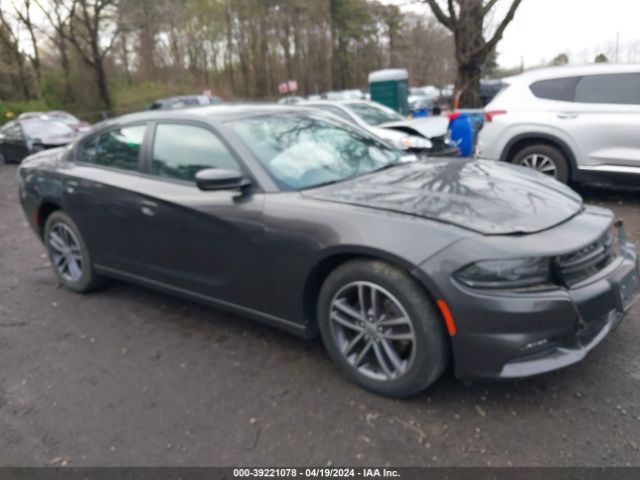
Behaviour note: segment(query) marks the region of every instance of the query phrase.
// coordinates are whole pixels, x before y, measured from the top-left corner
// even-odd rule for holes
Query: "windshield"
[[[54,113],[49,113],[48,115],[56,120],[64,123],[68,125],[74,125],[78,123],[80,123],[79,119],[72,115],[68,113],[64,112],[52,112]]]
[[[70,127],[59,121],[47,121],[35,119],[23,121],[21,124],[26,136],[32,138],[36,138],[60,136],[68,135],[74,133],[74,130]]]
[[[395,150],[369,135],[318,112],[316,113],[272,115],[233,121],[228,124],[251,150],[280,186],[286,190],[298,190],[335,182],[368,173],[399,161],[402,157],[402,152]]]
[[[376,126],[382,124],[392,122],[405,121],[406,119],[396,112],[383,106],[378,106],[372,103],[367,103],[358,102],[347,104],[347,107],[351,109],[354,113],[368,124],[372,126]]]

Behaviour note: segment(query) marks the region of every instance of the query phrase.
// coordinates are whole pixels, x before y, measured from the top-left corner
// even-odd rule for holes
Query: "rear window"
[[[79,158],[81,162],[125,170],[138,170],[138,160],[146,129],[146,124],[139,125],[124,126],[103,133],[87,141],[82,145]]]
[[[575,92],[579,77],[566,77],[539,81],[531,84],[530,89],[537,98],[561,101],[566,101],[570,102],[574,100]]]
[[[594,75],[582,77],[577,83],[575,90],[575,101],[582,103],[611,104],[617,104],[640,105],[640,73]]]

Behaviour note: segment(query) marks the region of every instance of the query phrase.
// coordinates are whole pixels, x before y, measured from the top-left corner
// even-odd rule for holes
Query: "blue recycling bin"
[[[450,116],[450,122],[449,129],[451,133],[451,138],[460,149],[461,153],[461,157],[470,157],[473,155],[474,139],[474,128],[471,120],[468,114],[455,113]]]

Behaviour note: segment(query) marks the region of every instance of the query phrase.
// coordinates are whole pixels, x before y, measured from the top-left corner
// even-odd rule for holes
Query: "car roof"
[[[189,119],[193,120],[204,119],[211,121],[223,122],[243,118],[247,118],[279,113],[301,112],[300,108],[292,105],[270,104],[220,104],[186,108],[177,110],[151,110],[129,114],[105,121],[103,125],[108,125],[141,121],[150,121],[158,119]]]
[[[574,65],[547,67],[540,68],[528,71],[516,76],[510,77],[503,79],[506,83],[527,83],[540,80],[568,77],[589,75],[608,74],[631,73],[640,73],[640,64],[613,64],[604,63],[600,64]]]
[[[371,101],[354,99],[336,100],[327,100],[321,99],[319,100],[306,100],[296,104],[300,106],[310,105],[308,106],[317,105],[326,105],[342,107],[354,104],[367,104],[376,103]]]

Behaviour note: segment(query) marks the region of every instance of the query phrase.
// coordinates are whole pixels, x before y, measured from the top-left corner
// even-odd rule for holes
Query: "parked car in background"
[[[210,107],[168,112],[143,112],[104,122],[69,148],[42,152],[27,159],[18,171],[20,198],[26,219],[47,248],[52,268],[60,284],[74,292],[89,292],[105,276],[135,283],[245,315],[310,339],[319,333],[332,360],[349,379],[376,393],[397,397],[412,395],[430,386],[451,363],[458,377],[506,379],[536,375],[579,362],[617,326],[638,295],[637,255],[609,210],[586,206],[572,190],[535,172],[495,162],[446,159],[419,162],[366,131],[317,110],[292,107],[251,105]]]
[[[287,96],[282,98],[276,103],[283,105],[293,105],[301,102],[305,100],[305,98],[300,96]]]
[[[417,112],[422,113],[431,110],[431,109],[435,103],[434,99],[427,95],[427,94],[423,88],[413,87],[409,89],[408,104],[409,112],[413,114]]]
[[[19,114],[17,118],[17,120],[24,120],[34,118],[39,118],[46,114],[44,112],[34,111],[30,111],[28,112],[24,112]]]
[[[537,170],[562,182],[598,180],[621,175],[640,175],[640,65],[599,65],[557,67],[531,71],[503,81],[508,85],[485,109],[485,123],[479,135],[477,155],[482,158],[505,161]]]
[[[42,150],[64,146],[71,142],[79,135],[78,131],[66,124],[45,115],[32,116],[28,115],[5,124],[0,130],[0,163],[19,163],[22,159],[31,154]]]
[[[204,95],[187,95],[183,96],[178,96],[161,99],[154,101],[149,109],[153,110],[158,109],[174,109],[187,108],[191,107],[213,105],[223,103],[223,101],[220,97]]]
[[[83,121],[71,114],[67,112],[63,111],[50,111],[45,114],[55,120],[59,121],[66,124],[70,126],[79,132],[85,132],[90,130],[91,124],[85,121]]]
[[[433,107],[436,105],[435,101],[425,96],[416,96],[410,95],[408,99],[409,112],[413,114],[427,114],[432,111]]]
[[[361,90],[354,89],[350,90],[336,91],[327,92],[325,96],[327,100],[334,101],[359,100],[366,99],[364,94]]]
[[[437,101],[441,95],[440,91],[437,87],[430,85],[431,86],[415,87],[411,87],[409,90],[409,98],[416,97],[420,97],[429,99],[433,101]]]
[[[17,118],[17,120],[40,119],[44,121],[51,120],[58,121],[68,125],[78,132],[85,132],[91,129],[91,124],[76,117],[68,112],[57,110],[58,111],[38,112],[22,112]]]
[[[311,102],[300,102],[298,105],[315,108],[330,112],[347,121],[357,125],[392,143],[398,148],[418,153],[425,153],[431,156],[459,156],[460,150],[449,140],[449,120],[445,117],[422,118],[409,120],[393,110],[378,103],[369,101],[325,101]]]
[[[501,80],[492,80],[481,80],[480,85],[480,99],[484,107],[491,102],[507,85]]]

